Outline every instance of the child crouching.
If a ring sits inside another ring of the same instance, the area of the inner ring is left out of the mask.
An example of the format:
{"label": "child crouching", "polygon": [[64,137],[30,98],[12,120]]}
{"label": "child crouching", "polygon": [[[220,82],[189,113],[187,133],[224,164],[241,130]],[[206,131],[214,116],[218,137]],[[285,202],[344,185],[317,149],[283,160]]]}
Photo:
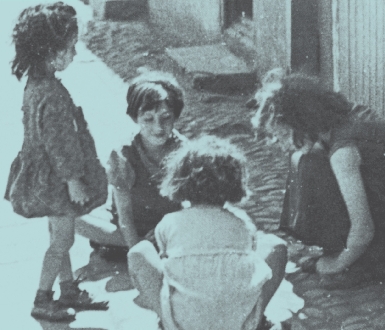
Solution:
{"label": "child crouching", "polygon": [[140,294],[136,299],[136,303],[157,313],[165,329],[205,330],[209,329],[254,330],[260,325],[265,307],[282,281],[288,253],[284,244],[275,245],[262,259],[257,252],[257,228],[243,210],[233,213],[234,207],[223,207],[229,203],[238,203],[247,196],[246,159],[239,150],[229,142],[212,137],[204,137],[197,140],[188,142],[170,155],[165,165],[166,174],[161,185],[161,194],[177,202],[190,201],[191,207],[166,215],[155,229],[155,236],[160,251],[159,255],[152,244],[144,240],[131,249],[128,255],[130,275]]}

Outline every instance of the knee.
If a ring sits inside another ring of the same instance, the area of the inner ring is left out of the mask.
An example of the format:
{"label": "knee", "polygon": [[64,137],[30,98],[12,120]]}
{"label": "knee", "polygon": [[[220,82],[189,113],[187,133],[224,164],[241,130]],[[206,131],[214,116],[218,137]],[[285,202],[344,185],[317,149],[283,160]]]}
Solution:
{"label": "knee", "polygon": [[150,242],[146,240],[143,240],[131,248],[130,249],[127,256],[129,257],[127,258],[131,258],[144,255],[147,255],[151,253],[157,253],[155,248],[153,244]]}
{"label": "knee", "polygon": [[157,254],[156,250],[152,243],[146,240],[143,240],[131,248],[127,254],[127,258],[130,268],[135,268],[143,264],[143,261],[147,259],[149,255],[156,254]]}

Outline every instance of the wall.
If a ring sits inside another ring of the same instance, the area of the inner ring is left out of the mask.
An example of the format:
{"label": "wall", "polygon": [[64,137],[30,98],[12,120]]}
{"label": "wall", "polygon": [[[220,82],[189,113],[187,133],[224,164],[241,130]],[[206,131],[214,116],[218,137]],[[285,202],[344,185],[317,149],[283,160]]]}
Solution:
{"label": "wall", "polygon": [[384,20],[385,14],[385,4],[383,0],[332,0],[333,40],[333,56],[334,88],[341,91],[353,101],[368,105],[377,110],[380,114],[385,115],[384,109],[385,101],[385,28]]}
{"label": "wall", "polygon": [[186,38],[193,39],[197,39],[204,37],[210,40],[215,40],[221,38],[222,12],[222,0],[149,0],[148,3],[151,19],[156,23],[168,28],[172,32],[176,34],[180,34]]}
{"label": "wall", "polygon": [[253,10],[253,20],[255,28],[254,32],[255,34],[254,39],[257,55],[256,66],[260,75],[273,68],[277,67],[290,68],[291,56],[291,0],[255,0]]}
{"label": "wall", "polygon": [[319,34],[318,23],[319,1],[299,0],[292,0],[291,17],[292,26],[291,33],[292,33],[291,40],[291,66],[292,72],[300,71],[312,74],[318,74],[320,70],[319,67],[320,58],[319,49],[320,51],[319,42]]}

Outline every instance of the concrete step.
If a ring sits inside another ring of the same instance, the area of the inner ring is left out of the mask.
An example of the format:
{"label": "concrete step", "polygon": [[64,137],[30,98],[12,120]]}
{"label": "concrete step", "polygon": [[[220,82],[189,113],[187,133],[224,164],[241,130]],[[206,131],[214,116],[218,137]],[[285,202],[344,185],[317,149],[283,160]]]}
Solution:
{"label": "concrete step", "polygon": [[254,90],[257,79],[256,73],[248,67],[244,60],[236,56],[223,44],[214,44],[209,45],[166,49],[166,53],[181,67],[188,73],[192,75],[192,79],[193,87],[197,89],[203,89],[211,92],[220,93],[248,93]]}

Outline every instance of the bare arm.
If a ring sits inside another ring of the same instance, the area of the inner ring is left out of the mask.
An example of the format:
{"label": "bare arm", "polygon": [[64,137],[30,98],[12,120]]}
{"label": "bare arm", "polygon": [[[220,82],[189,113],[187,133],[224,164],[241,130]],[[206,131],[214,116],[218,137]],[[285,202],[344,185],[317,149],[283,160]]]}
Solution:
{"label": "bare arm", "polygon": [[342,195],[346,205],[351,225],[347,240],[347,246],[340,254],[334,257],[324,257],[319,260],[317,264],[317,271],[322,274],[329,274],[341,272],[349,266],[363,254],[372,240],[374,235],[374,224],[371,215],[363,182],[360,170],[361,161],[361,157],[356,147],[344,147],[336,151],[331,158],[331,166],[335,175]]}
{"label": "bare arm", "polygon": [[118,214],[118,219],[121,231],[125,241],[129,248],[133,247],[136,244],[140,241],[133,219],[132,204],[130,192],[121,190],[114,187],[113,190],[114,195]]}

